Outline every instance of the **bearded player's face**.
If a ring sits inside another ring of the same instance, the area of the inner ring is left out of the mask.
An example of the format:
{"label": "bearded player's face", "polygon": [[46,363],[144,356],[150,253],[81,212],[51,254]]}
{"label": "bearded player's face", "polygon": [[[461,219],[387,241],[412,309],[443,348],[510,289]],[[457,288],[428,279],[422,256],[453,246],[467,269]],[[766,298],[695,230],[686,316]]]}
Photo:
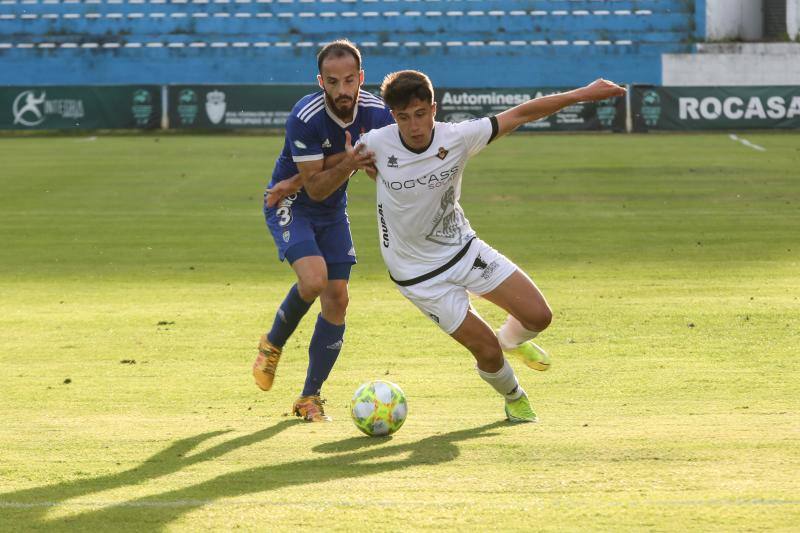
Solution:
{"label": "bearded player's face", "polygon": [[364,78],[363,70],[359,70],[356,60],[351,54],[345,54],[337,57],[328,57],[321,64],[321,74],[317,76],[320,87],[324,90],[327,106],[341,121],[348,122],[352,120],[355,107],[358,102],[358,94]]}

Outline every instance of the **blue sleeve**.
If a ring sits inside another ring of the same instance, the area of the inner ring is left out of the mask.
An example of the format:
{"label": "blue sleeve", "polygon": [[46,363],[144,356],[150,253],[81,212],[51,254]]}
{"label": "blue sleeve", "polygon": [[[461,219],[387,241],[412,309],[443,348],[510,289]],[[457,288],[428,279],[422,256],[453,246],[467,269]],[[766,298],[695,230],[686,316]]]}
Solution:
{"label": "blue sleeve", "polygon": [[286,138],[290,147],[292,158],[295,163],[307,161],[319,160],[324,158],[320,137],[313,124],[304,122],[293,114],[287,119],[286,128]]}

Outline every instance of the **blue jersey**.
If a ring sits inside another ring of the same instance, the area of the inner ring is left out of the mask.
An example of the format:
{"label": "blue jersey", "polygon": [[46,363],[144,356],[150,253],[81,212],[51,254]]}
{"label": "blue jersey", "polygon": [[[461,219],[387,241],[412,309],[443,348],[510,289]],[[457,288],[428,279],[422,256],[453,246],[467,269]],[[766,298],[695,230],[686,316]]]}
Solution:
{"label": "blue jersey", "polygon": [[[352,122],[347,124],[328,111],[323,91],[305,96],[295,105],[287,121],[284,147],[276,162],[270,185],[291,177],[298,173],[297,162],[320,160],[327,156],[343,152],[345,148],[345,131],[349,131],[354,145],[362,133],[394,123],[393,119],[384,102],[378,97],[361,89]],[[302,188],[293,202],[294,206],[308,208],[309,213],[325,214],[343,212],[346,206],[346,195],[347,181],[341,187],[321,202],[313,201]]]}

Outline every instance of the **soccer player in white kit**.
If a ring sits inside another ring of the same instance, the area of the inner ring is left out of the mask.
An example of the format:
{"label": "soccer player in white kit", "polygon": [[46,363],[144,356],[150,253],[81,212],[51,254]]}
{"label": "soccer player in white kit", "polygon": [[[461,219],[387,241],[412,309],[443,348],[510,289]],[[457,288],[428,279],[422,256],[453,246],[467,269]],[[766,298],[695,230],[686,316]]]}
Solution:
{"label": "soccer player in white kit", "polygon": [[[436,122],[432,83],[426,75],[417,71],[408,70],[388,74],[381,87],[381,95],[391,111],[396,123],[361,135],[360,141],[373,156],[374,167],[365,169],[377,182],[377,211],[380,248],[391,278],[401,292],[444,331],[468,349],[476,359],[478,374],[505,398],[505,413],[510,422],[533,422],[537,419],[526,394],[504,356],[504,352],[519,357],[532,369],[547,370],[551,362],[548,354],[531,341],[551,323],[552,313],[544,297],[532,280],[511,261],[477,237],[459,204],[463,173],[467,160],[493,141],[527,123],[540,119],[578,102],[600,100],[625,94],[624,88],[602,79],[580,89],[533,99],[494,116],[458,123]],[[468,292],[481,296],[508,312],[508,318],[496,333],[471,307]],[[346,150],[355,150],[347,143]]]}

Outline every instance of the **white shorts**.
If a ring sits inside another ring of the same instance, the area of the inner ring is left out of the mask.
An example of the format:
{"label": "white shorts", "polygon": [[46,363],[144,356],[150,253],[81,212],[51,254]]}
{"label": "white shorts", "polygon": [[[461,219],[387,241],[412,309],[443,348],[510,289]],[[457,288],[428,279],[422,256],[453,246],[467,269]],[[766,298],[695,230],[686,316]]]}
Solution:
{"label": "white shorts", "polygon": [[470,307],[468,292],[479,296],[492,291],[517,270],[517,266],[507,258],[480,239],[475,238],[464,256],[451,268],[432,278],[409,286],[397,286],[401,293],[448,334],[452,334],[463,322]]}

